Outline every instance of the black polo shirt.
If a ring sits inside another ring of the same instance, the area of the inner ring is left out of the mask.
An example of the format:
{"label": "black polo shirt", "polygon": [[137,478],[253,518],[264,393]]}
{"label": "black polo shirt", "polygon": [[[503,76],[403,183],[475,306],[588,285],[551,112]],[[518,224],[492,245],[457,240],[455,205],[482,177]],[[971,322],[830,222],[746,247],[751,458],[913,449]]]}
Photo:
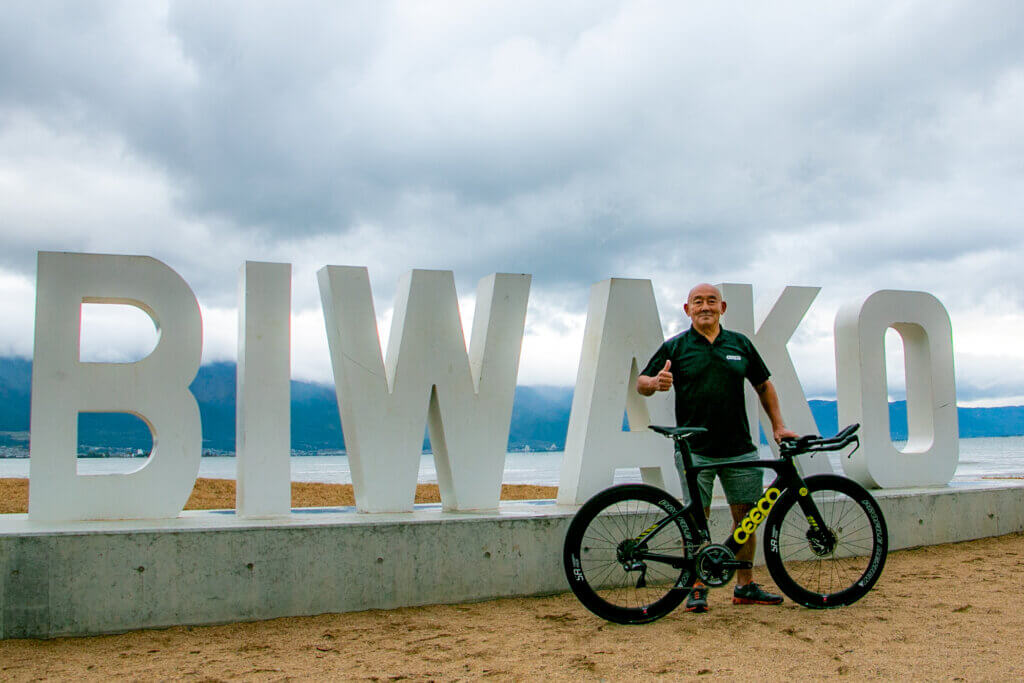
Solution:
{"label": "black polo shirt", "polygon": [[740,333],[722,329],[713,344],[692,328],[664,342],[640,374],[653,377],[670,361],[675,393],[675,407],[677,426],[707,427],[708,433],[695,435],[688,440],[692,451],[706,457],[723,458],[737,457],[754,450],[744,402],[744,378],[756,386],[769,379],[770,373],[750,340]]}

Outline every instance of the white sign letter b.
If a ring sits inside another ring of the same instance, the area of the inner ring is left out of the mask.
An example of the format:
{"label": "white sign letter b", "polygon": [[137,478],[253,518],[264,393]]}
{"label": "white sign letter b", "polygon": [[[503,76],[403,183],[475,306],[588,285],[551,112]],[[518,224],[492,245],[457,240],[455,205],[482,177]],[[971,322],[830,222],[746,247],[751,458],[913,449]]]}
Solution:
{"label": "white sign letter b", "polygon": [[[29,517],[35,520],[139,519],[176,517],[183,508],[194,485],[201,457],[201,425],[197,402],[188,387],[199,369],[202,343],[201,315],[194,295],[183,279],[166,265],[150,257],[40,252],[38,259],[35,342],[32,384]],[[144,466],[130,474],[77,476],[77,466],[78,414],[82,412],[126,412],[145,420],[153,435],[153,452]],[[152,318],[159,332],[159,340],[151,355],[134,363],[82,363],[79,356],[82,303],[128,304],[140,308]]]}

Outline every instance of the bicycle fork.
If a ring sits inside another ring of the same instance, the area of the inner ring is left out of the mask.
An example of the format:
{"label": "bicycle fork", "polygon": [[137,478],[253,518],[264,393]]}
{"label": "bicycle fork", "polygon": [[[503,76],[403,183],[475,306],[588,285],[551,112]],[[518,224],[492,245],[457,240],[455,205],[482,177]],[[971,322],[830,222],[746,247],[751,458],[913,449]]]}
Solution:
{"label": "bicycle fork", "polygon": [[817,557],[823,557],[831,554],[835,551],[837,544],[837,538],[835,532],[827,526],[817,505],[812,499],[806,486],[802,485],[797,490],[798,504],[808,524],[808,529],[806,533],[806,539],[811,550]]}

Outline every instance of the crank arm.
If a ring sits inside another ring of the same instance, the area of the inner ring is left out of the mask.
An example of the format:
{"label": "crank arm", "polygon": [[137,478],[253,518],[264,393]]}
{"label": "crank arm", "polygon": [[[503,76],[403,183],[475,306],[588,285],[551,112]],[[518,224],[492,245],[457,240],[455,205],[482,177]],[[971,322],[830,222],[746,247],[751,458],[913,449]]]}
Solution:
{"label": "crank arm", "polygon": [[721,562],[721,566],[725,568],[738,570],[743,569],[752,569],[752,562],[736,560],[725,560]]}

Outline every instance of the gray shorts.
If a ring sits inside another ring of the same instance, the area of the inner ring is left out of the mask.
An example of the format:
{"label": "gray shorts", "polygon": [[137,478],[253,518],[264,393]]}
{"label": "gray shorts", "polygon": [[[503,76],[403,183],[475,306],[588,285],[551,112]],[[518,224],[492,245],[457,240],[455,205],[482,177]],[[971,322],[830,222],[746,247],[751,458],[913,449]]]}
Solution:
{"label": "gray shorts", "polygon": [[[727,468],[719,470],[705,470],[698,473],[698,484],[703,505],[706,508],[710,506],[715,475],[720,478],[729,504],[752,504],[757,502],[763,494],[763,468],[746,467],[742,468]],[[753,461],[760,460],[759,451],[755,450],[734,458],[723,459],[691,454],[695,466]],[[685,478],[683,473],[681,457],[676,453],[676,466],[683,484],[684,494],[686,491]]]}

